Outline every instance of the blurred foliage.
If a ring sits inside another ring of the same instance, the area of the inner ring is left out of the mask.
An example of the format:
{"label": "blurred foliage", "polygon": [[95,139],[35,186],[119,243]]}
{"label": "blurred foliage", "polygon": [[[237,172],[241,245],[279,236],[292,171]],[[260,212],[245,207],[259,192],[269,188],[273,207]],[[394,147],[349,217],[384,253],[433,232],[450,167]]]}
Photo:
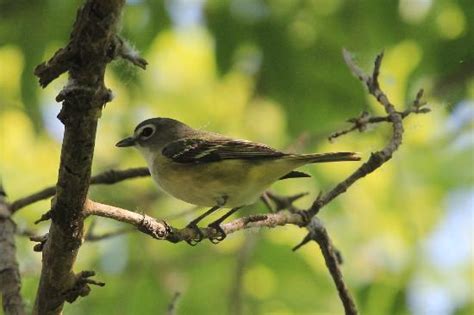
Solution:
{"label": "blurred foliage", "polygon": [[[384,90],[400,110],[409,105],[417,90],[423,87],[433,113],[406,119],[404,144],[389,163],[373,175],[362,180],[320,213],[345,260],[343,271],[362,314],[473,314],[473,218],[474,34],[474,9],[470,0],[304,0],[236,0],[180,1],[132,0],[125,9],[121,34],[151,63],[145,73],[119,60],[109,69],[106,80],[116,96],[103,112],[98,132],[94,168],[95,172],[115,167],[125,168],[145,164],[135,151],[113,149],[117,139],[129,134],[137,122],[152,116],[171,116],[191,125],[284,148],[300,138],[299,152],[350,150],[359,151],[366,157],[385,143],[391,127],[377,126],[363,134],[352,134],[329,144],[324,137],[344,126],[344,120],[365,110],[382,115],[381,107],[368,97],[360,83],[350,74],[342,60],[341,47],[351,49],[365,69],[370,69],[376,52],[385,49],[381,80]],[[227,314],[236,275],[236,259],[248,238],[256,238],[257,245],[251,253],[242,280],[243,314],[340,314],[342,308],[317,246],[312,243],[294,254],[289,250],[304,237],[304,231],[295,227],[237,233],[218,246],[205,242],[194,248],[154,241],[136,232],[96,243],[84,243],[75,270],[97,269],[99,279],[107,282],[106,288],[94,288],[90,296],[66,307],[67,314],[162,314],[175,291],[183,292],[178,304],[178,314]],[[55,118],[59,108],[53,99],[66,82],[65,75],[42,91],[32,74],[33,68],[66,42],[80,1],[0,0],[0,174],[12,201],[55,182],[63,128]],[[160,217],[170,216],[191,206],[159,193],[149,178],[91,188],[91,198]],[[319,189],[326,190],[353,171],[355,164],[348,163],[306,167],[315,179],[287,180],[274,185],[275,190],[287,194],[309,190],[313,199]],[[28,305],[31,309],[40,271],[40,257],[25,238],[18,237],[18,251]],[[35,228],[32,223],[49,207],[47,200],[26,208],[14,217],[20,229],[33,228],[39,233],[47,231],[47,223]],[[123,227],[119,223],[97,218],[95,234]],[[171,221],[180,227],[195,216],[195,212]],[[240,214],[266,211],[260,203]],[[305,198],[299,205],[308,207],[312,197]]]}

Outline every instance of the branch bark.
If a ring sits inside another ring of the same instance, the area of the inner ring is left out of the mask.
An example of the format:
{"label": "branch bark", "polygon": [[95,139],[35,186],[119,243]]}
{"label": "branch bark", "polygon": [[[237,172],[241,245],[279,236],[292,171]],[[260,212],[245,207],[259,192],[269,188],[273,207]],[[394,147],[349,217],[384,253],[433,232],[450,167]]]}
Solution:
{"label": "branch bark", "polygon": [[340,254],[338,252],[334,247],[326,229],[316,217],[314,217],[310,229],[310,233],[313,240],[317,242],[319,246],[325,261],[325,263],[336,287],[341,301],[345,310],[345,314],[352,315],[358,314],[356,306],[348,288],[344,281],[342,273],[340,268],[341,260]]}
{"label": "branch bark", "polygon": [[97,125],[103,106],[112,99],[111,91],[105,87],[104,76],[106,65],[119,55],[120,51],[117,47],[117,31],[124,0],[88,0],[78,11],[68,45],[60,50],[47,62],[40,65],[34,70],[43,88],[62,73],[68,71],[69,75],[68,84],[55,99],[63,105],[58,117],[65,126],[55,198],[52,203],[51,214],[52,221],[46,242],[43,249],[43,264],[33,314],[60,314],[65,301],[73,301],[79,296],[85,296],[90,292],[89,284],[98,284],[90,278],[94,272],[81,272],[76,275],[73,271],[73,266],[84,236],[83,226],[84,222],[83,208],[88,192]]}
{"label": "branch bark", "polygon": [[20,290],[21,290],[21,279],[18,264],[16,258],[15,234],[16,228],[15,224],[10,217],[11,211],[6,200],[6,195],[0,183],[0,269],[0,290],[2,298],[2,308],[6,315],[21,315],[26,314],[23,301]]}
{"label": "branch bark", "polygon": [[[166,240],[175,243],[182,241],[196,239],[198,236],[197,232],[191,228],[178,229],[171,226],[163,219],[157,219],[144,214],[137,213],[129,210],[88,200],[85,205],[84,212],[85,216],[93,215],[112,219],[133,225],[142,232],[158,240]],[[291,224],[300,226],[304,224],[302,216],[297,213],[293,213],[285,211],[281,211],[276,213],[251,215],[246,217],[239,218],[221,225],[222,228],[227,235],[245,229],[259,227],[273,227]],[[204,238],[215,237],[219,235],[218,231],[212,228],[200,228]]]}

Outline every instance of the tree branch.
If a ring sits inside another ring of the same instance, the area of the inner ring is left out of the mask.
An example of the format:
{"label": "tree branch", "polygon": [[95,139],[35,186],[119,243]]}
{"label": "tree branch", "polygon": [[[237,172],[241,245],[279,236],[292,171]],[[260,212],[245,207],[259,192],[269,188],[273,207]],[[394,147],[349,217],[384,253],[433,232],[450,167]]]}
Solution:
{"label": "tree branch", "polygon": [[334,247],[326,229],[317,217],[313,217],[310,223],[307,227],[309,231],[308,235],[299,246],[299,247],[312,240],[317,242],[323,255],[328,270],[335,284],[346,314],[351,315],[356,315],[358,312],[353,299],[344,281],[340,266],[342,262],[342,259],[338,250]]}
{"label": "tree branch", "polygon": [[346,314],[357,314],[357,310],[350,294],[343,280],[338,264],[338,256],[332,245],[327,232],[315,216],[323,207],[345,191],[358,180],[373,172],[390,159],[394,153],[402,143],[403,129],[402,119],[413,112],[418,113],[424,113],[429,112],[429,108],[421,108],[426,104],[422,101],[423,89],[418,92],[411,109],[401,113],[396,110],[380,87],[378,80],[383,53],[379,54],[375,60],[374,67],[371,77],[364,73],[356,64],[348,51],[343,50],[344,59],[351,71],[367,86],[368,90],[384,108],[388,117],[378,117],[370,119],[367,115],[362,115],[357,119],[349,120],[355,125],[344,132],[336,133],[336,137],[356,129],[363,130],[368,123],[376,123],[384,121],[389,121],[392,125],[392,134],[391,138],[385,147],[381,150],[371,154],[369,159],[347,178],[338,184],[326,194],[320,194],[313,203],[311,207],[303,213],[306,220],[309,224],[305,227],[310,231],[300,244],[295,247],[295,250],[312,240],[316,241],[319,245],[326,262],[329,271],[338,290],[339,295],[345,309]]}
{"label": "tree branch", "polygon": [[[103,204],[89,200],[85,205],[84,210],[85,215],[92,215],[109,218],[122,222],[134,225],[142,232],[158,240],[166,240],[174,243],[197,238],[198,236],[195,230],[191,228],[178,229],[171,226],[163,220],[151,217],[145,214],[141,214],[121,208]],[[244,229],[259,227],[268,227],[270,228],[290,224],[301,226],[305,222],[300,214],[281,211],[276,213],[251,215],[246,217],[239,218],[221,225],[222,228],[227,235]],[[200,228],[204,238],[215,237],[219,235],[219,232],[212,228]]]}
{"label": "tree branch", "polygon": [[11,212],[8,204],[6,200],[6,195],[2,186],[0,183],[0,268],[0,290],[2,298],[2,308],[6,315],[21,315],[26,314],[23,301],[21,294],[21,280],[18,263],[16,259],[16,254],[15,237],[16,226],[11,217]]}
{"label": "tree branch", "polygon": [[[121,181],[134,178],[141,177],[149,176],[150,174],[146,167],[142,167],[138,168],[133,168],[122,170],[110,170],[103,172],[91,177],[90,181],[90,185],[103,184],[114,184]],[[49,186],[37,192],[25,197],[18,199],[11,203],[11,207],[13,214],[20,209],[41,200],[53,197],[56,193],[56,186]]]}
{"label": "tree branch", "polygon": [[[328,138],[329,141],[332,141],[337,138],[353,131],[357,131],[362,132],[366,130],[369,125],[384,122],[391,122],[390,116],[371,116],[368,112],[364,111],[358,117],[352,118],[347,120],[347,122],[352,123],[351,127],[332,133]],[[431,108],[424,107],[427,103],[421,100],[423,95],[423,88],[418,93],[412,106],[402,112],[398,112],[402,119],[404,119],[412,114],[425,114],[431,112]]]}
{"label": "tree branch", "polygon": [[[319,210],[335,198],[346,191],[348,188],[358,180],[373,172],[389,160],[400,145],[402,141],[403,130],[402,117],[400,113],[396,111],[394,106],[390,102],[385,94],[380,88],[378,80],[383,53],[377,55],[372,76],[367,75],[356,65],[349,52],[344,49],[343,53],[345,61],[350,69],[359,79],[365,83],[370,94],[374,96],[378,102],[382,105],[387,113],[392,126],[393,133],[391,138],[386,146],[380,151],[372,153],[369,159],[347,178],[334,187],[331,191],[318,197],[312,205],[307,211],[308,217],[312,217],[317,214]],[[421,102],[422,91],[417,94],[417,102]]]}
{"label": "tree branch", "polygon": [[[124,209],[91,201],[90,199],[86,204],[84,211],[86,215],[93,215],[110,218],[115,220],[134,225],[140,231],[158,240],[166,240],[174,243],[182,241],[194,239],[198,236],[195,230],[188,228],[178,229],[171,226],[163,220],[154,218],[147,215],[134,212]],[[340,254],[334,247],[325,228],[317,217],[313,217],[310,223],[305,227],[310,231],[308,239],[304,241],[304,244],[311,240],[317,241],[320,247],[327,266],[338,290],[338,292],[347,314],[357,314],[354,302],[343,280],[342,274],[339,266],[341,262]],[[221,225],[226,234],[230,234],[244,229],[265,227],[270,228],[289,224],[302,226],[305,222],[298,209],[290,204],[293,212],[283,211],[267,214],[252,215],[245,217],[239,218]],[[218,232],[211,228],[201,228],[200,231],[206,238],[219,236]]]}
{"label": "tree branch", "polygon": [[52,221],[46,242],[43,247],[43,264],[33,314],[60,314],[65,301],[73,301],[79,296],[85,296],[90,292],[89,284],[98,284],[90,278],[94,272],[81,272],[74,275],[73,266],[84,236],[84,216],[82,211],[88,192],[97,125],[103,106],[112,99],[111,91],[105,87],[104,76],[106,65],[117,56],[117,31],[124,0],[88,0],[78,11],[69,42],[66,47],[59,50],[49,61],[38,66],[34,71],[43,88],[62,73],[68,71],[69,80],[67,85],[55,99],[63,105],[58,117],[65,126],[56,192],[51,211]]}

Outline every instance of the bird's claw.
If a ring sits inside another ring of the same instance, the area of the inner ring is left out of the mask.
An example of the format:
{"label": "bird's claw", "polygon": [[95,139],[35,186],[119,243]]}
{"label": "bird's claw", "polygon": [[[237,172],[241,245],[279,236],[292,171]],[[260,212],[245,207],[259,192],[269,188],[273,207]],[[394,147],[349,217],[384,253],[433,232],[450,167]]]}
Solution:
{"label": "bird's claw", "polygon": [[208,228],[211,228],[215,230],[215,236],[209,236],[209,240],[214,244],[218,244],[219,243],[226,238],[227,235],[226,235],[225,231],[221,228],[220,223],[221,222],[215,222],[217,223],[212,223],[208,225]]}
{"label": "bird's claw", "polygon": [[309,211],[303,210],[298,210],[300,211],[296,211],[295,213],[301,216],[303,222],[301,222],[303,223],[298,225],[302,227],[308,225],[311,220],[312,217],[311,216],[308,212]]}
{"label": "bird's claw", "polygon": [[195,223],[191,222],[185,227],[191,229],[192,229],[198,237],[196,238],[192,238],[184,240],[191,246],[194,246],[198,244],[198,243],[202,241],[203,237],[204,236],[202,232],[199,228]]}

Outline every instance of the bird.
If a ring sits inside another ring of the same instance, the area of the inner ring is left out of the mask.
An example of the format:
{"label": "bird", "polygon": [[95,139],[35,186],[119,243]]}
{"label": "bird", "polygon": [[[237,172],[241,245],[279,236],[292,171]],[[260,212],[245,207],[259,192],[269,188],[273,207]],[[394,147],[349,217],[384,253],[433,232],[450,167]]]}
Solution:
{"label": "bird", "polygon": [[305,173],[294,170],[304,165],[314,163],[344,161],[358,161],[361,157],[355,152],[340,152],[299,154],[282,152],[265,144],[225,136],[217,133],[193,128],[177,120],[170,118],[158,117],[144,120],[137,125],[132,136],[123,139],[116,143],[116,147],[135,147],[144,158],[153,179],[163,191],[176,198],[199,207],[211,207],[207,211],[190,222],[186,227],[195,229],[197,237],[191,240],[185,240],[191,245],[195,245],[204,238],[197,224],[203,219],[221,208],[231,208],[228,212],[207,226],[216,230],[216,236],[208,238],[213,244],[223,240],[226,235],[220,224],[227,218],[241,208],[255,203],[269,186],[280,179],[310,177]]}

